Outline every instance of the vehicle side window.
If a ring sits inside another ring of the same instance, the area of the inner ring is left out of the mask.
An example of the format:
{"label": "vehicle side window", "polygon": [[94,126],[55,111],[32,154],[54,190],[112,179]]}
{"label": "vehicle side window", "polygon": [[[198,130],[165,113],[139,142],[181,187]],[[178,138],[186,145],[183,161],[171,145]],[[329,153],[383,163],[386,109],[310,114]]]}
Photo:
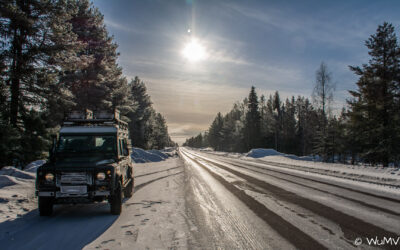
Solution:
{"label": "vehicle side window", "polygon": [[124,154],[125,156],[129,156],[129,151],[127,141],[126,139],[123,139],[122,143],[123,141],[123,148]]}

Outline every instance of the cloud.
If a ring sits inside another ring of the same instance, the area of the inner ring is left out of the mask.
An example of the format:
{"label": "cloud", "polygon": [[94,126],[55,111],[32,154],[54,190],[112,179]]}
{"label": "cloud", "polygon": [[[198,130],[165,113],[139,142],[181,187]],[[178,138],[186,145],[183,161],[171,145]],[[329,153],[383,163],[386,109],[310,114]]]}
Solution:
{"label": "cloud", "polygon": [[359,46],[359,41],[363,41],[370,35],[371,28],[376,29],[376,22],[371,22],[367,23],[363,22],[357,22],[353,21],[350,23],[345,19],[338,18],[330,14],[334,13],[330,9],[326,10],[317,9],[311,16],[301,12],[297,13],[297,9],[277,9],[271,6],[263,6],[259,8],[250,8],[246,6],[235,3],[226,4],[226,9],[230,9],[234,16],[238,14],[263,24],[266,29],[276,29],[283,31],[292,35],[296,46],[304,47],[304,41],[300,38],[302,37],[312,41],[343,47],[350,47]]}
{"label": "cloud", "polygon": [[117,29],[115,30],[122,31],[132,33],[139,34],[144,32],[141,30],[135,29],[132,27],[128,27],[121,24],[113,21],[108,18],[104,21],[107,27],[108,28]]}

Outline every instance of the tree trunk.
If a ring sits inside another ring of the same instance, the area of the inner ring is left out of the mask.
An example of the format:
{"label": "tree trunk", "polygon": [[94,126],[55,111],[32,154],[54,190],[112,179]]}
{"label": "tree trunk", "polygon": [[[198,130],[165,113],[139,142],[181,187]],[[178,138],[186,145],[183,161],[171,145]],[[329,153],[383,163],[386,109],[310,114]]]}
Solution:
{"label": "tree trunk", "polygon": [[20,75],[21,71],[22,51],[22,34],[18,34],[17,30],[15,28],[14,32],[13,47],[12,54],[13,52],[13,58],[11,74],[11,90],[10,113],[10,123],[13,127],[17,127],[18,114],[19,112],[18,107],[19,109],[20,87]]}

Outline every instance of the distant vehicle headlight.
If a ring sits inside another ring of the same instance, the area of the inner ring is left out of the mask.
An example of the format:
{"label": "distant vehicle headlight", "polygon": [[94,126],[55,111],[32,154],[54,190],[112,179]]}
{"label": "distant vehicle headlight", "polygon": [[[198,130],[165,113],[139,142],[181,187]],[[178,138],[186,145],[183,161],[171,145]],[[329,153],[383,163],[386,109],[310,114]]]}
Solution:
{"label": "distant vehicle headlight", "polygon": [[99,180],[104,180],[106,176],[104,172],[100,172],[96,174],[98,175],[95,177]]}
{"label": "distant vehicle headlight", "polygon": [[45,176],[45,180],[49,182],[52,182],[54,179],[54,175],[51,173],[47,173]]}

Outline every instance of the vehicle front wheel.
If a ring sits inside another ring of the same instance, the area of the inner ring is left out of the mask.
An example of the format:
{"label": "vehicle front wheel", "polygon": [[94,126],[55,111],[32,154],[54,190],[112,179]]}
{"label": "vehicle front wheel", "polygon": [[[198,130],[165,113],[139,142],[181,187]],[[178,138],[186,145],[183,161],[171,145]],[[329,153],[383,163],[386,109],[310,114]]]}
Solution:
{"label": "vehicle front wheel", "polygon": [[120,182],[118,186],[118,187],[115,191],[114,195],[111,196],[109,201],[110,205],[110,210],[111,214],[116,215],[120,215],[122,210],[122,186]]}
{"label": "vehicle front wheel", "polygon": [[132,177],[128,185],[125,187],[124,191],[124,195],[127,199],[128,198],[132,197],[133,194],[134,180]]}
{"label": "vehicle front wheel", "polygon": [[53,212],[53,199],[49,197],[39,197],[38,200],[38,204],[39,212],[40,216],[50,216]]}

